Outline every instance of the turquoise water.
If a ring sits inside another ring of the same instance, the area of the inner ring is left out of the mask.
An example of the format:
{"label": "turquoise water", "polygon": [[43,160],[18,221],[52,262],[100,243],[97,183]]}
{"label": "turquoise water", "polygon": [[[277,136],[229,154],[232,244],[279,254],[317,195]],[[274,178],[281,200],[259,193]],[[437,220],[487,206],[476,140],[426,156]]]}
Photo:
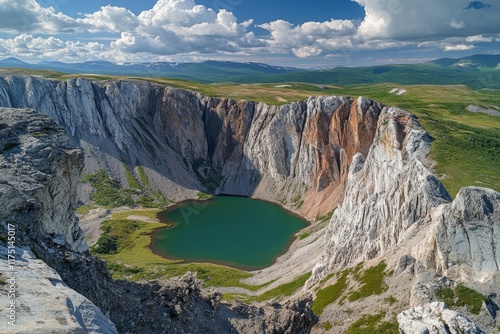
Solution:
{"label": "turquoise water", "polygon": [[271,265],[277,257],[285,252],[292,241],[295,233],[308,225],[307,221],[272,203],[243,197],[223,196],[218,196],[204,202],[185,202],[173,209],[162,212],[157,216],[162,222],[173,223],[172,227],[156,230],[152,235],[151,249],[157,254],[169,259],[182,259],[188,262],[205,262],[216,263],[249,270],[260,269]]}

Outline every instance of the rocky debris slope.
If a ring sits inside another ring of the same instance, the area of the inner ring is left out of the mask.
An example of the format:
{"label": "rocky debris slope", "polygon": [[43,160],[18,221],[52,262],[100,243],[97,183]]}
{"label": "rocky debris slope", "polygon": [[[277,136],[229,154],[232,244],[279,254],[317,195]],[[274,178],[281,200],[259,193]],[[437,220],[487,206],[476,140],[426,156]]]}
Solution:
{"label": "rocky debris slope", "polygon": [[456,312],[448,309],[444,303],[440,302],[435,302],[416,307],[412,309],[400,313],[397,317],[399,325],[400,334],[428,333],[433,334],[447,333],[454,334],[484,334],[486,333],[476,326],[473,322]]}
{"label": "rocky debris slope", "polygon": [[[311,301],[310,296],[281,304],[251,306],[222,303],[220,293],[202,291],[197,280],[191,275],[161,283],[154,282],[142,284],[123,281],[113,281],[104,262],[90,255],[74,215],[77,180],[83,164],[83,153],[63,130],[47,117],[32,110],[20,109],[0,109],[1,148],[0,161],[0,204],[2,209],[0,213],[0,234],[3,251],[7,246],[8,225],[16,227],[16,246],[31,249],[38,259],[32,256],[17,257],[18,300],[19,316],[24,316],[14,331],[21,332],[30,332],[38,322],[42,321],[47,330],[55,333],[86,332],[113,333],[115,324],[120,333],[273,333],[307,333],[317,320],[310,309]],[[9,265],[3,255],[0,264],[3,268]]]}
{"label": "rocky debris slope", "polygon": [[125,162],[129,167],[143,166],[153,188],[163,191],[165,196],[179,200],[194,196],[195,192],[202,190],[217,193],[251,196],[279,202],[309,218],[327,213],[341,201],[350,161],[356,152],[366,155],[375,134],[377,121],[382,105],[364,98],[354,99],[343,97],[317,97],[280,106],[270,106],[266,104],[206,97],[197,93],[142,81],[112,81],[94,82],[79,78],[61,82],[33,77],[14,77],[0,78],[0,107],[33,108],[51,117],[74,137],[79,139],[86,153],[86,172],[104,168],[125,185],[126,179],[121,162]]}

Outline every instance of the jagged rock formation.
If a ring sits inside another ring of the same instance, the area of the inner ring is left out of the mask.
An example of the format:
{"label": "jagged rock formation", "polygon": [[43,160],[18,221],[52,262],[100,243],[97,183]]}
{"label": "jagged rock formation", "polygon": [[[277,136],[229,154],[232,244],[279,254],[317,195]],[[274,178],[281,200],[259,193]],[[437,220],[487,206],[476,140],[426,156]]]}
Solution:
{"label": "jagged rock formation", "polygon": [[449,333],[452,334],[482,334],[486,333],[476,326],[473,322],[456,312],[448,309],[444,303],[440,302],[435,302],[416,307],[398,314],[397,318],[399,323],[399,329],[401,334],[414,334],[418,333],[441,334]]}
{"label": "jagged rock formation", "polygon": [[[201,291],[198,281],[191,275],[161,283],[140,284],[123,281],[112,281],[105,263],[90,255],[74,215],[77,180],[83,164],[83,153],[63,130],[47,117],[32,110],[0,108],[1,153],[0,158],[0,204],[2,208],[0,215],[0,231],[3,254],[0,260],[0,267],[4,269],[9,267],[6,257],[8,223],[16,228],[16,246],[31,249],[39,259],[35,260],[29,251],[18,252],[18,264],[14,265],[18,289],[18,317],[22,319],[15,328],[15,332],[38,333],[42,331],[58,333],[114,333],[116,328],[120,333],[240,333],[307,333],[316,320],[310,309],[311,300],[308,296],[282,304],[251,306],[220,303],[221,293]],[[37,321],[46,321],[42,324],[44,329],[37,328]],[[8,305],[7,297],[2,293],[2,300]],[[108,321],[103,313],[110,317]]]}
{"label": "jagged rock formation", "polygon": [[455,279],[485,279],[499,271],[500,194],[489,189],[470,187],[462,189],[453,203],[447,204],[452,200],[441,183],[426,166],[425,158],[429,151],[431,139],[409,112],[385,107],[379,118],[377,133],[366,159],[360,154],[355,155],[350,169],[344,202],[334,215],[328,228],[326,252],[314,270],[310,284],[332,269],[389,254],[393,254],[398,249],[403,251],[398,270],[403,271],[409,264],[418,272],[433,270],[439,275],[445,275]]}
{"label": "jagged rock formation", "polygon": [[[434,292],[419,288],[444,275],[456,281],[488,282],[488,293],[498,294],[500,243],[500,193],[485,188],[473,187],[464,187],[453,201],[441,183],[428,169],[426,158],[430,148],[431,139],[409,112],[387,107],[381,111],[374,141],[366,158],[361,154],[356,154],[350,167],[344,201],[334,214],[326,233],[326,250],[313,270],[313,275],[305,286],[312,286],[329,272],[375,258],[383,259],[394,266],[396,276],[404,272],[414,278],[410,303],[415,308],[399,315],[400,329],[405,333],[478,333],[482,332],[464,318],[449,310],[427,304],[435,299]],[[482,325],[490,327],[495,324],[495,316],[491,315]]]}
{"label": "jagged rock formation", "polygon": [[62,244],[67,243],[73,251],[82,252],[88,249],[87,245],[75,216],[76,202],[76,189],[80,172],[83,166],[83,157],[81,149],[77,148],[76,142],[68,137],[63,128],[56,125],[54,121],[32,110],[1,109],[0,121],[0,219],[18,225],[27,231],[31,236],[49,234],[55,237],[59,235]]}
{"label": "jagged rock formation", "polygon": [[[252,196],[278,202],[310,218],[330,211],[341,201],[349,164],[354,154],[360,152],[366,155],[375,134],[377,120],[382,106],[378,103],[362,98],[355,100],[344,97],[318,97],[281,106],[269,106],[265,104],[206,97],[196,93],[141,81],[116,81],[94,82],[81,78],[61,82],[33,77],[0,77],[0,107],[33,108],[51,117],[74,137],[79,139],[86,153],[86,171],[94,171],[99,167],[105,167],[114,177],[126,182],[121,161],[131,166],[143,165],[154,187],[164,192],[166,196],[177,200],[194,196],[195,191],[207,189],[216,193]],[[304,204],[298,205],[291,200],[301,196]]]}

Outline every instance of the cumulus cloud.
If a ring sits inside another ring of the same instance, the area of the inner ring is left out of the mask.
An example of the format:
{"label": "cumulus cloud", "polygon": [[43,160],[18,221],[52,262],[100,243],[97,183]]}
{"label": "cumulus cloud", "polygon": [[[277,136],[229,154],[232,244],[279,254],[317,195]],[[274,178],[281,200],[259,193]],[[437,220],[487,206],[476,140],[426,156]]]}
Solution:
{"label": "cumulus cloud", "polygon": [[466,42],[471,43],[488,43],[493,41],[495,39],[492,37],[488,37],[481,35],[476,35],[474,36],[469,36],[465,38]]}
{"label": "cumulus cloud", "polygon": [[206,53],[227,52],[238,52],[245,48],[263,45],[248,28],[252,24],[251,20],[239,23],[234,14],[223,9],[217,12],[210,8],[197,4],[192,0],[159,0],[152,9],[142,12],[138,17],[138,25],[133,29],[123,32],[118,40],[112,43],[112,47],[116,48],[124,52],[148,52],[156,54],[172,54],[194,52]]}
{"label": "cumulus cloud", "polygon": [[259,25],[259,27],[268,31],[270,35],[266,40],[270,52],[277,53],[282,53],[291,50],[298,58],[303,58],[320,55],[324,49],[331,50],[344,47],[346,43],[350,44],[349,38],[355,34],[357,27],[351,20],[333,20],[322,22],[306,22],[299,25],[295,25],[283,20],[277,20],[272,22]]}
{"label": "cumulus cloud", "polygon": [[0,31],[10,33],[27,33],[31,32],[44,33],[51,33],[72,32],[81,31],[82,29],[76,20],[64,14],[56,12],[53,7],[45,8],[41,6],[34,0],[0,0]]}
{"label": "cumulus cloud", "polygon": [[76,20],[84,27],[91,32],[105,31],[110,32],[121,32],[135,29],[139,24],[137,16],[125,8],[112,6],[109,5],[101,7],[101,9],[91,14],[85,14],[83,19]]}
{"label": "cumulus cloud", "polygon": [[[79,18],[72,18],[49,7],[45,8],[34,0],[18,0],[14,1],[0,0],[0,32],[18,34],[16,38],[2,40],[1,48],[13,47],[20,52],[32,52],[38,58],[42,49],[49,50],[46,55],[68,57],[90,57],[94,51],[84,52],[82,46],[100,49],[94,55],[100,59],[153,59],[157,57],[184,56],[194,57],[209,55],[215,56],[262,54],[292,54],[299,58],[318,57],[327,57],[332,54],[345,54],[357,50],[377,50],[409,47],[434,48],[448,51],[469,50],[477,43],[497,42],[500,29],[500,10],[494,5],[480,1],[460,0],[352,0],[364,7],[365,15],[361,21],[332,19],[322,22],[305,22],[301,24],[292,24],[281,19],[258,25],[263,30],[256,30],[252,20],[240,22],[231,11],[223,9],[215,10],[206,6],[196,4],[195,0],[158,0],[152,8],[137,15],[126,8],[107,5],[92,13],[84,14]],[[87,34],[100,32],[99,38],[108,33],[109,42],[96,44],[62,41],[59,34],[72,32]],[[54,35],[46,39],[45,34]],[[73,47],[74,53],[68,51]]]}
{"label": "cumulus cloud", "polygon": [[418,1],[406,0],[353,0],[365,8],[365,17],[359,28],[359,36],[368,39],[378,38],[387,39],[402,39],[402,40],[474,35],[483,33],[497,33],[500,29],[500,10],[489,10],[488,5],[478,1],[470,2],[459,0],[422,0]]}

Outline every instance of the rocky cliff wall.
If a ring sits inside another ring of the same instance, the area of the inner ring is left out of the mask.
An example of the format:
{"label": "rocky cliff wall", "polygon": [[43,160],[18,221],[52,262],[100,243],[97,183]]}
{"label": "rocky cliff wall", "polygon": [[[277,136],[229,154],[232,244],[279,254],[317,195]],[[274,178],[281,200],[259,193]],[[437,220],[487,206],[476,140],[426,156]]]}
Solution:
{"label": "rocky cliff wall", "polygon": [[[170,198],[181,199],[194,196],[196,191],[207,190],[211,192],[258,197],[278,202],[310,218],[330,211],[341,201],[350,161],[357,151],[366,155],[375,134],[377,121],[382,105],[364,98],[353,99],[345,97],[318,97],[281,106],[270,106],[266,104],[206,97],[193,92],[140,81],[116,81],[94,82],[84,79],[73,79],[62,82],[33,77],[0,77],[0,106],[23,108],[34,108],[52,118],[75,138],[79,139],[86,153],[86,171],[94,171],[98,168],[106,168],[116,178],[125,182],[122,160],[131,167],[142,165],[154,186]],[[302,200],[307,205],[298,205]]]}
{"label": "rocky cliff wall", "polygon": [[349,173],[344,201],[332,218],[326,234],[327,241],[326,250],[313,272],[312,283],[334,269],[382,256],[397,265],[399,256],[414,267],[417,274],[430,270],[457,280],[484,281],[499,273],[500,255],[500,194],[490,189],[475,187],[463,188],[453,201],[444,187],[428,168],[426,158],[430,148],[431,139],[418,123],[415,117],[406,111],[385,107],[378,120],[378,127],[373,144],[365,158],[362,154],[355,154]]}
{"label": "rocky cliff wall", "polygon": [[[202,291],[198,280],[190,274],[164,282],[155,282],[142,284],[112,280],[104,262],[90,255],[74,214],[77,182],[83,165],[83,152],[68,135],[48,117],[32,110],[0,108],[0,265],[2,282],[10,278],[9,273],[15,276],[16,298],[12,300],[2,291],[0,299],[3,305],[10,305],[11,300],[16,302],[17,320],[12,328],[5,320],[10,311],[5,307],[0,310],[3,320],[0,324],[1,333],[156,333],[308,333],[317,320],[310,309],[311,299],[307,296],[281,304],[251,306],[221,302],[221,293]],[[16,262],[8,261],[7,253],[12,244],[7,242],[8,231],[15,232]],[[0,283],[0,290],[11,288]]]}

